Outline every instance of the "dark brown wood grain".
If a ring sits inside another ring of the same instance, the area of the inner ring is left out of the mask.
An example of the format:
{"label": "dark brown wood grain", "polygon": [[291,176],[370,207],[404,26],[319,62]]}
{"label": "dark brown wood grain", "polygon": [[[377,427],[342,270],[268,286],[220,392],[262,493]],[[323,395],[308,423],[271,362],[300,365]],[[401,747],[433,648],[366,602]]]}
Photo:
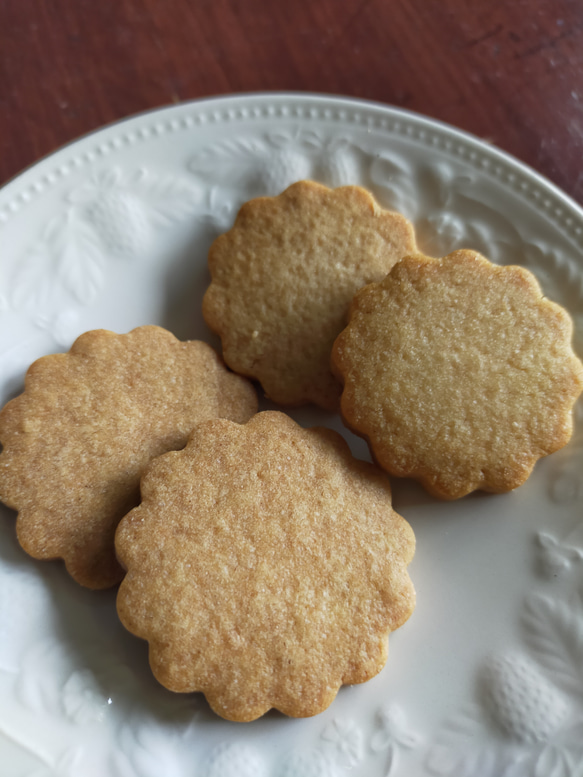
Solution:
{"label": "dark brown wood grain", "polygon": [[401,106],[447,122],[485,138],[534,167],[583,204],[583,3],[579,0],[279,0],[0,0],[0,184],[53,149],[109,122],[165,104],[209,95],[260,90],[300,90],[356,96]]}

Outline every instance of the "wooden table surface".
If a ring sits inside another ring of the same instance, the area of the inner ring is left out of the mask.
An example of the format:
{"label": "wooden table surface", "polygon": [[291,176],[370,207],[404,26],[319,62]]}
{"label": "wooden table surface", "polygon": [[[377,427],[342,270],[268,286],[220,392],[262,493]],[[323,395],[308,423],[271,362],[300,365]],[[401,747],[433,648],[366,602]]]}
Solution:
{"label": "wooden table surface", "polygon": [[0,185],[49,152],[79,136],[112,121],[165,104],[211,95],[266,90],[290,90],[349,95],[401,106],[444,121],[485,138],[532,166],[583,204],[583,3],[579,0],[297,0],[0,0]]}

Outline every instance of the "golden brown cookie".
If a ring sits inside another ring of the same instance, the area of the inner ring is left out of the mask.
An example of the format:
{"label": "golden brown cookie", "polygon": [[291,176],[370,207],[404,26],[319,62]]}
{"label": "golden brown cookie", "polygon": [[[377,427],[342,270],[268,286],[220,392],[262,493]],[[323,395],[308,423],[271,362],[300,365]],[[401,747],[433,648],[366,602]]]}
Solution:
{"label": "golden brown cookie", "polygon": [[80,583],[91,588],[105,588],[118,582],[123,574],[114,554],[114,531],[121,517],[139,501],[139,481],[143,468],[152,457],[184,446],[193,427],[200,421],[223,416],[244,423],[257,409],[255,392],[247,381],[228,372],[214,350],[202,342],[181,342],[160,327],[144,326],[122,336],[99,329],[80,336],[67,354],[45,356],[31,365],[26,376],[24,393],[7,404],[0,414],[0,440],[5,449],[0,456],[0,500],[18,511],[17,530],[20,543],[29,554],[40,559],[63,558],[71,575]]}
{"label": "golden brown cookie", "polygon": [[132,633],[149,641],[152,671],[163,685],[176,692],[202,691],[217,714],[235,721],[252,721],[273,707],[293,717],[311,716],[327,708],[343,683],[362,683],[380,671],[387,658],[387,636],[411,615],[415,594],[406,569],[414,553],[414,534],[405,520],[392,510],[388,478],[373,465],[355,460],[341,436],[329,429],[304,430],[283,413],[263,412],[243,426],[224,420],[206,422],[195,429],[185,450],[161,456],[150,463],[142,480],[142,503],[122,520],[116,534],[117,553],[128,573],[119,589],[117,604],[121,620]]}
{"label": "golden brown cookie", "polygon": [[477,489],[500,493],[516,488],[526,480],[538,459],[564,446],[572,434],[572,407],[583,387],[583,366],[571,350],[572,322],[564,309],[544,298],[532,273],[518,266],[496,266],[474,251],[459,250],[440,260],[417,256],[403,259],[382,282],[366,287],[355,296],[348,326],[335,342],[332,357],[333,369],[343,382],[342,413],[347,425],[370,442],[376,461],[391,474],[416,478],[433,494],[453,500]]}
{"label": "golden brown cookie", "polygon": [[209,326],[221,337],[225,361],[235,371],[260,381],[268,397],[281,404],[294,405],[312,402],[326,409],[337,409],[341,388],[329,370],[329,357],[333,341],[345,325],[348,308],[354,293],[365,284],[381,280],[400,257],[416,251],[412,225],[402,216],[382,209],[368,192],[356,185],[333,189],[308,181],[302,181],[291,186],[279,196],[254,199],[242,207],[231,230],[217,239],[209,251],[209,265],[212,281],[203,301],[203,314]]}

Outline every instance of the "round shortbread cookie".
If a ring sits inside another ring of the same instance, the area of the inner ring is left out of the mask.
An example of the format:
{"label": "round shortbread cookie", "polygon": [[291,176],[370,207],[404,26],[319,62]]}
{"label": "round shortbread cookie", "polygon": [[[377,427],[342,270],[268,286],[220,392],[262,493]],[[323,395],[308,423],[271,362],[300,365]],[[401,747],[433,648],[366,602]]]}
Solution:
{"label": "round shortbread cookie", "polygon": [[303,429],[283,413],[263,412],[243,426],[223,420],[205,422],[195,429],[185,449],[152,460],[142,479],[142,503],[120,522],[116,536],[117,555],[127,572],[118,592],[118,614],[129,631],[149,641],[151,666],[159,682],[176,692],[202,691],[217,714],[231,720],[248,722],[275,708],[293,717],[311,716],[327,708],[343,683],[361,683],[378,673],[386,662],[388,635],[411,615],[416,597],[406,569],[414,553],[414,534],[405,520],[392,510],[388,477],[372,464],[355,460],[341,436],[328,429]]}
{"label": "round shortbread cookie", "polygon": [[68,353],[46,356],[33,363],[26,374],[24,393],[8,403],[0,414],[0,440],[4,448],[0,458],[0,500],[18,511],[17,532],[20,543],[31,556],[42,559],[63,558],[72,577],[87,588],[104,588],[116,584],[124,574],[114,554],[114,531],[121,517],[139,502],[139,480],[144,467],[153,456],[183,447],[196,423],[221,416],[245,423],[257,410],[257,398],[251,385],[244,379],[229,372],[211,347],[198,341],[181,342],[162,328],[146,325],[122,336],[101,329],[79,336]]}
{"label": "round shortbread cookie", "polygon": [[583,387],[583,366],[571,349],[572,321],[564,309],[544,298],[535,277],[523,267],[494,265],[476,252],[461,249],[440,260],[417,256],[404,258],[382,282],[363,288],[353,300],[349,324],[334,344],[331,366],[344,385],[341,404],[346,425],[369,441],[377,462],[391,474],[419,479],[430,493],[452,500],[477,489],[500,493],[516,488],[526,480],[538,459],[566,445],[572,433],[572,408]]}
{"label": "round shortbread cookie", "polygon": [[400,258],[416,251],[413,227],[405,217],[382,209],[368,192],[355,185],[332,190],[315,182],[303,181],[292,185],[279,196],[258,198],[247,203],[240,210],[233,228],[214,242],[209,252],[209,265],[212,281],[203,301],[203,314],[208,324],[221,338],[225,361],[234,371],[259,380],[269,399],[287,406],[311,402],[330,410],[338,409],[341,387],[330,371],[329,358],[333,342],[344,326],[351,299],[357,290],[368,283],[381,280]]}

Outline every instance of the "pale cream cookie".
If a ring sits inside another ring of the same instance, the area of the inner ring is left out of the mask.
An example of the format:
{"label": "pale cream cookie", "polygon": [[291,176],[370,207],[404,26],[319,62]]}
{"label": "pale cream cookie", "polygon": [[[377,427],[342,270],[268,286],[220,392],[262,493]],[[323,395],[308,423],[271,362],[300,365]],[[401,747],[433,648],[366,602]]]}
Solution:
{"label": "pale cream cookie", "polygon": [[17,531],[20,543],[29,554],[38,559],[63,558],[71,575],[80,583],[91,588],[104,588],[119,582],[123,574],[114,554],[114,531],[121,517],[139,501],[139,481],[144,467],[152,457],[184,446],[193,427],[200,421],[223,416],[244,423],[257,411],[257,400],[253,388],[246,380],[229,372],[210,346],[198,341],[181,342],[162,328],[147,325],[122,336],[103,330],[90,331],[77,339],[69,353],[46,356],[33,363],[27,372],[24,393],[8,403],[0,414],[0,440],[4,448],[0,458],[0,499],[18,512]]}
{"label": "pale cream cookie", "polygon": [[333,369],[344,385],[341,404],[345,423],[358,434],[368,439],[377,462],[391,474],[416,478],[434,495],[454,499],[477,489],[501,493],[515,488],[527,479],[537,460],[567,444],[573,430],[572,408],[583,387],[583,366],[571,348],[572,322],[565,309],[543,297],[537,281],[529,271],[517,266],[496,266],[474,251],[459,250],[440,260],[417,256],[404,258],[382,282],[367,286],[354,297],[348,326],[336,340],[332,355]]}
{"label": "pale cream cookie", "polygon": [[226,420],[207,421],[196,428],[184,450],[164,455],[151,462],[142,480],[142,503],[121,520],[116,535],[117,554],[127,573],[119,589],[117,604],[121,620],[131,632],[148,641],[153,672],[162,685],[176,692],[202,691],[217,714],[234,721],[251,721],[273,708],[295,717],[318,714],[331,703],[341,685],[364,682],[379,672],[386,662],[388,635],[410,617],[416,597],[406,569],[414,553],[414,535],[407,522],[392,510],[388,478],[373,465],[355,460],[341,436],[328,429],[304,430],[283,413],[263,412],[241,426]]}
{"label": "pale cream cookie", "polygon": [[341,388],[329,369],[329,357],[333,341],[345,325],[350,302],[355,292],[365,284],[382,279],[400,257],[416,251],[413,227],[405,217],[381,208],[366,190],[354,185],[332,189],[313,182],[303,181],[292,185],[279,196],[253,199],[242,207],[232,228],[213,243],[208,257],[212,281],[203,301],[203,313],[208,325],[221,336],[224,360],[234,371],[259,380],[268,397],[281,404],[294,405],[312,402],[326,409],[337,409]]}

